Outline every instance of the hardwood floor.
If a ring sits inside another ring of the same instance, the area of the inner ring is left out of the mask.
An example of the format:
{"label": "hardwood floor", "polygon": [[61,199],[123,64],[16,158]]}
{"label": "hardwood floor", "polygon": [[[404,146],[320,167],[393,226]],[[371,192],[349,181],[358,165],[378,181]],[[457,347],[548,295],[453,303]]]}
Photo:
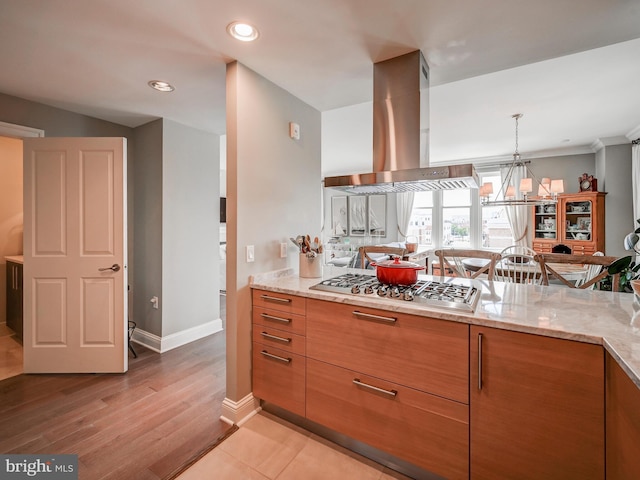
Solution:
{"label": "hardwood floor", "polygon": [[129,372],[125,374],[20,375],[0,381],[0,452],[23,454],[79,454],[79,479],[115,479],[157,480],[165,478],[225,432],[230,426],[219,420],[222,402],[225,396],[225,332],[223,331],[161,355],[134,344],[138,358],[129,357]]}

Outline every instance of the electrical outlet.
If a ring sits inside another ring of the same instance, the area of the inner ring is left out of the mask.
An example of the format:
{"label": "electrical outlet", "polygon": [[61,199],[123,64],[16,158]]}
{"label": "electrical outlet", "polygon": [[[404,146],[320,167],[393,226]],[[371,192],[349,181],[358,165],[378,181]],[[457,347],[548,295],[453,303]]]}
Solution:
{"label": "electrical outlet", "polygon": [[253,262],[255,261],[254,246],[255,245],[247,245],[246,248],[246,262],[248,263]]}
{"label": "electrical outlet", "polygon": [[286,258],[287,256],[287,244],[288,243],[284,242],[280,244],[280,258]]}

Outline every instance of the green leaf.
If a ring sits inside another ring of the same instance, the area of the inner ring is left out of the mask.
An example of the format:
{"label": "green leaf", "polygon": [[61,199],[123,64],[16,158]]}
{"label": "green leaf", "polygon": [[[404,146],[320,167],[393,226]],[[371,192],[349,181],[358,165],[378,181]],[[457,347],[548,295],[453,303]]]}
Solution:
{"label": "green leaf", "polygon": [[620,274],[628,268],[632,261],[632,256],[625,256],[627,257],[622,257],[613,262],[608,268],[608,271],[610,275]]}

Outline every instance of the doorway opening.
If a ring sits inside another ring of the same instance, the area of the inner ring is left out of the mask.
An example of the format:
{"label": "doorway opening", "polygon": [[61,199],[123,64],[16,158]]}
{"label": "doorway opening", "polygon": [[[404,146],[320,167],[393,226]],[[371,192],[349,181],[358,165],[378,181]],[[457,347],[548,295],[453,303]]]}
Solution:
{"label": "doorway opening", "polygon": [[14,324],[17,306],[12,298],[19,287],[18,283],[20,279],[13,269],[8,269],[7,256],[14,267],[23,255],[23,138],[32,137],[44,137],[44,130],[0,122],[0,380],[21,374],[23,370],[23,354],[22,341]]}

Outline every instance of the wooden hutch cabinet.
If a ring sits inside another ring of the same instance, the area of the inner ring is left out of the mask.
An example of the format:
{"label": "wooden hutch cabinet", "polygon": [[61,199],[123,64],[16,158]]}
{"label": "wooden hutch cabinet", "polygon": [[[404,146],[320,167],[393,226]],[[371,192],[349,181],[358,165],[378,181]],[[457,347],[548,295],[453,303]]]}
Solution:
{"label": "wooden hutch cabinet", "polygon": [[553,204],[533,207],[532,223],[533,239],[533,249],[538,253],[550,253],[555,245],[562,244],[568,246],[573,254],[584,255],[592,255],[598,251],[605,253],[605,192],[582,192],[570,194],[559,194],[557,205]]}

